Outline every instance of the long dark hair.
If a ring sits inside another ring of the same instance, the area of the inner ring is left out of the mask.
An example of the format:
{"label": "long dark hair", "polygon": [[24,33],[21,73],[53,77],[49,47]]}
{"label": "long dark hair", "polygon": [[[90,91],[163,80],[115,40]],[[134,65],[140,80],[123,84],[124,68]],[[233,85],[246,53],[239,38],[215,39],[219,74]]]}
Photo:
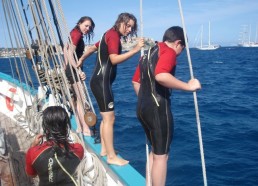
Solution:
{"label": "long dark hair", "polygon": [[121,27],[121,23],[125,23],[125,25],[131,20],[135,21],[134,22],[134,27],[132,27],[132,29],[129,35],[132,37],[133,36],[137,36],[137,30],[138,28],[137,21],[136,17],[132,14],[128,13],[123,13],[119,14],[119,15],[113,27],[116,31],[119,31],[120,25]]}
{"label": "long dark hair", "polygon": [[185,46],[184,32],[182,28],[178,26],[174,26],[169,28],[165,31],[163,38],[163,42],[167,41],[169,42],[173,42],[177,40],[181,40],[181,44]]}
{"label": "long dark hair", "polygon": [[95,24],[92,18],[88,16],[84,16],[80,18],[77,23],[75,27],[75,28],[79,29],[79,25],[85,21],[87,20],[91,22],[91,26],[89,31],[86,35],[86,40],[88,40],[90,42],[91,39],[93,39],[94,33]]}
{"label": "long dark hair", "polygon": [[51,106],[46,108],[43,112],[43,116],[42,127],[47,141],[52,140],[53,140],[55,144],[59,147],[63,146],[66,152],[69,152],[69,141],[68,143],[69,130],[71,129],[71,125],[69,117],[65,109],[60,106]]}

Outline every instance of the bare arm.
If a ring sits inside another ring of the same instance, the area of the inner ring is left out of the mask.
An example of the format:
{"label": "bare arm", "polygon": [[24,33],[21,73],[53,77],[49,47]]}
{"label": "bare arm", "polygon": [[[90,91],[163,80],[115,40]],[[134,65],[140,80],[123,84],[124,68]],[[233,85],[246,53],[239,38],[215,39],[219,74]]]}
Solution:
{"label": "bare arm", "polygon": [[73,55],[76,49],[76,46],[72,44],[68,45],[68,43],[64,48],[64,53],[66,65],[70,65],[67,63],[70,63],[76,70],[76,62]]}
{"label": "bare arm", "polygon": [[172,89],[175,89],[187,91],[195,91],[199,89],[201,89],[201,85],[199,81],[200,80],[195,79],[191,79],[188,83],[182,82],[184,81],[179,80],[173,76],[169,73],[160,73],[155,76],[155,78],[157,82],[165,87]]}
{"label": "bare arm", "polygon": [[97,47],[94,45],[93,45],[87,49],[78,61],[77,67],[81,67],[83,63],[83,61],[93,53],[96,51],[97,51]]}
{"label": "bare arm", "polygon": [[121,63],[128,59],[141,50],[141,49],[144,45],[144,40],[143,38],[139,38],[138,43],[133,49],[125,53],[121,54],[111,54],[109,55],[111,62],[113,65]]}

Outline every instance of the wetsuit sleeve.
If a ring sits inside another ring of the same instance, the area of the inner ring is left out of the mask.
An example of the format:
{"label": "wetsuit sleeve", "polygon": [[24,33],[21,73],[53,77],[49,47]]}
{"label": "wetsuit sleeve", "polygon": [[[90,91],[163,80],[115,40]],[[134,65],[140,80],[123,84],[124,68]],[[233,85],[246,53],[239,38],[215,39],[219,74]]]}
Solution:
{"label": "wetsuit sleeve", "polygon": [[96,44],[95,42],[95,45],[98,49],[100,42],[99,40]]}
{"label": "wetsuit sleeve", "polygon": [[72,30],[70,34],[71,36],[71,38],[73,45],[77,46],[81,39],[81,35],[82,36],[78,30],[74,29],[75,30]]}
{"label": "wetsuit sleeve", "polygon": [[73,147],[73,151],[76,156],[81,160],[83,159],[84,155],[84,150],[81,144],[77,143],[75,143]]}
{"label": "wetsuit sleeve", "polygon": [[32,164],[33,162],[31,154],[33,153],[33,151],[31,147],[27,152],[26,157],[26,166],[25,168],[27,175],[32,176],[38,175],[37,174],[36,170],[32,167]]}
{"label": "wetsuit sleeve", "polygon": [[140,83],[140,71],[139,64],[136,69],[133,77],[132,80],[134,82]]}
{"label": "wetsuit sleeve", "polygon": [[108,53],[111,54],[119,54],[119,47],[121,44],[120,42],[120,38],[117,32],[113,30],[110,30],[106,33],[105,38],[108,48]]}
{"label": "wetsuit sleeve", "polygon": [[161,50],[160,52],[160,56],[155,69],[155,75],[159,74],[160,73],[170,73],[176,64],[176,52],[175,54],[174,50],[170,49],[165,49],[167,50]]}

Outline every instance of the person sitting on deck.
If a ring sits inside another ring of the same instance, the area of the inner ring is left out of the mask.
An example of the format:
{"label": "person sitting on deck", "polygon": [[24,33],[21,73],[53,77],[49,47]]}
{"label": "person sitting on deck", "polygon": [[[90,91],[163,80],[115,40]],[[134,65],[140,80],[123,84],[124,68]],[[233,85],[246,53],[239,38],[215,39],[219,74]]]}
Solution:
{"label": "person sitting on deck", "polygon": [[[76,184],[72,176],[74,174],[77,167],[82,159],[84,154],[84,150],[81,144],[77,143],[70,143],[68,139],[69,133],[71,126],[70,120],[67,113],[65,109],[59,106],[52,106],[47,108],[43,112],[43,116],[42,127],[45,134],[38,134],[33,142],[31,146],[28,150],[26,156],[26,171],[27,175],[32,177],[39,176],[39,185],[49,186],[52,185],[60,185],[65,186],[76,185]],[[43,137],[46,138],[46,142],[40,143],[43,141]]]}

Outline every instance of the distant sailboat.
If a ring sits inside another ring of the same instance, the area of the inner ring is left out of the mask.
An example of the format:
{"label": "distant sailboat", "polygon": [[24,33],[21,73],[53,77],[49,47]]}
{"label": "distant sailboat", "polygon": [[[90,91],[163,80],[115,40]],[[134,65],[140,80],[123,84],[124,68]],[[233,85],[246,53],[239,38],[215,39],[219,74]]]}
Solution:
{"label": "distant sailboat", "polygon": [[217,45],[211,44],[210,37],[210,21],[209,24],[209,32],[208,41],[208,45],[203,45],[203,26],[202,24],[200,38],[201,41],[200,46],[196,46],[197,49],[202,50],[215,50],[219,48],[220,46],[221,45]]}
{"label": "distant sailboat", "polygon": [[251,41],[251,25],[249,25],[249,29],[248,30],[248,25],[242,25],[242,31],[240,33],[240,43],[239,41],[238,46],[243,47],[258,47],[257,34],[258,36],[258,27],[257,25],[256,32],[255,41],[253,41],[255,42]]}

